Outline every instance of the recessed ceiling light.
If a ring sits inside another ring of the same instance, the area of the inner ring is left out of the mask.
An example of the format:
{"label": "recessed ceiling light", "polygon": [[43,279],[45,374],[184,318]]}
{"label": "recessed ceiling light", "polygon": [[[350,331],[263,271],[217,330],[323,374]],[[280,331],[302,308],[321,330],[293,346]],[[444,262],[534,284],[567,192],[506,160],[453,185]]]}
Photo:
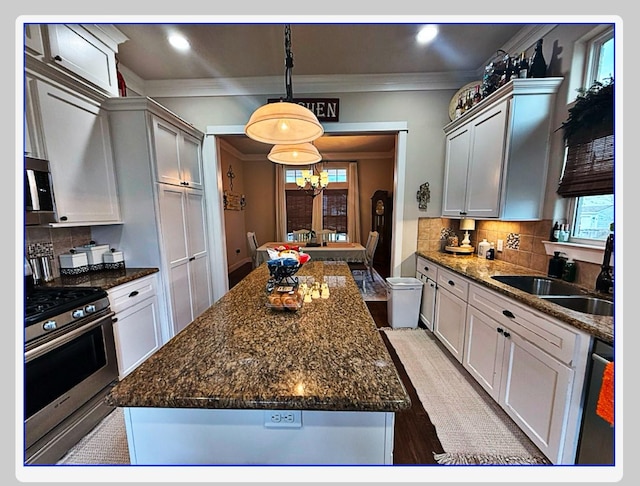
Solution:
{"label": "recessed ceiling light", "polygon": [[182,36],[178,34],[173,34],[169,36],[169,41],[172,46],[181,51],[185,51],[190,49],[190,45],[187,39]]}
{"label": "recessed ceiling light", "polygon": [[425,44],[431,41],[436,37],[438,33],[438,29],[437,25],[429,24],[421,28],[416,37],[417,41],[422,44]]}

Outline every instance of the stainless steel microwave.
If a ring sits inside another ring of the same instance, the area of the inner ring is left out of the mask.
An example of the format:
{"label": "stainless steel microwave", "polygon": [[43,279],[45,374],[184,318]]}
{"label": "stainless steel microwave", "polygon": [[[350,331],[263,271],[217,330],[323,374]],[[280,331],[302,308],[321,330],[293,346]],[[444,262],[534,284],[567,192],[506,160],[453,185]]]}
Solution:
{"label": "stainless steel microwave", "polygon": [[38,225],[50,223],[56,221],[55,208],[55,202],[49,164],[47,160],[38,159],[30,157],[25,157],[25,173],[24,177],[25,205],[25,225]]}

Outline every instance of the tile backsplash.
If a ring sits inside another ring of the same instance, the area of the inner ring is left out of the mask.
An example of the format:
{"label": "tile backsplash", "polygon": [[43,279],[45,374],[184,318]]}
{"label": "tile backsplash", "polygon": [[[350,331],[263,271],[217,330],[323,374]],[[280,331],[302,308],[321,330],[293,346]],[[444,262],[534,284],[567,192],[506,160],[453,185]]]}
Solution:
{"label": "tile backsplash", "polygon": [[[543,240],[548,240],[553,223],[552,220],[512,222],[476,220],[476,229],[469,232],[472,246],[477,247],[477,243],[485,238],[490,242],[494,242],[496,247],[495,258],[540,272],[547,273],[549,258],[545,251]],[[446,236],[457,235],[461,241],[465,232],[459,229],[459,220],[444,218],[418,218],[418,231],[417,250],[422,252],[435,251],[444,251]],[[577,270],[575,283],[588,288],[593,288],[600,269],[599,265],[580,261],[576,261]],[[497,239],[503,240],[504,244],[502,253],[497,251]]]}
{"label": "tile backsplash", "polygon": [[87,244],[91,241],[91,227],[56,228],[36,227],[26,227],[25,236],[25,255],[30,256],[51,256],[52,275],[56,278],[60,276],[60,269],[58,255],[68,253],[71,248]]}

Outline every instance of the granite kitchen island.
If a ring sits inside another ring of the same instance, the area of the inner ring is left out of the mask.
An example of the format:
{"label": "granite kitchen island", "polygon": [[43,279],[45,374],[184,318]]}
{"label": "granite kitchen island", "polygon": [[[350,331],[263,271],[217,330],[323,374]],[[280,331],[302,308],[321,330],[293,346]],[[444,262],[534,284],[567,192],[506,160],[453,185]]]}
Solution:
{"label": "granite kitchen island", "polygon": [[124,409],[131,463],[150,465],[217,464],[316,464],[393,464],[394,412],[410,407],[410,399],[345,262],[311,262],[302,266],[297,275],[302,281],[311,279],[329,284],[329,299],[315,299],[296,312],[274,310],[268,307],[265,288],[269,275],[266,264],[261,265],[111,390],[108,402]]}

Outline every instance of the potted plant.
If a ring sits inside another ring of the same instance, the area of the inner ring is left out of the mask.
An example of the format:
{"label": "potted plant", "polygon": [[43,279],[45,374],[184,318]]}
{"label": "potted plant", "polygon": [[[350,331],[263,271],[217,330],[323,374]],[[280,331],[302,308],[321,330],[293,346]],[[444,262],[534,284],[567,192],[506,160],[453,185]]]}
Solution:
{"label": "potted plant", "polygon": [[564,138],[568,146],[588,142],[607,135],[613,134],[614,120],[614,78],[608,78],[601,82],[596,81],[589,89],[582,88],[578,89],[579,94],[574,104],[569,110],[569,117],[561,126]]}

